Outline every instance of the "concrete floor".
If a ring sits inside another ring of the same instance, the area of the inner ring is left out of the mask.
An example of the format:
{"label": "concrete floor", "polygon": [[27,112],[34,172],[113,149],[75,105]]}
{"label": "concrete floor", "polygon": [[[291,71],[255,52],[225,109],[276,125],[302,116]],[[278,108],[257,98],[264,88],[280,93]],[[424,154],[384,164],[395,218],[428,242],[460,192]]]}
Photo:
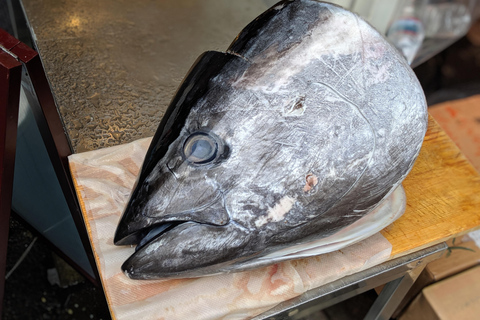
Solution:
{"label": "concrete floor", "polygon": [[[109,311],[104,299],[102,290],[95,287],[87,281],[52,252],[47,243],[39,237],[34,243],[24,260],[6,281],[4,302],[2,319],[6,320],[49,319],[75,319],[79,320],[88,319],[101,319],[106,320],[110,319]],[[7,274],[36,237],[18,220],[11,217],[7,258]],[[51,284],[55,278],[55,271],[58,271],[59,279],[59,284]]]}
{"label": "concrete floor", "polygon": [[[6,320],[23,319],[110,319],[108,308],[105,302],[102,291],[83,279],[72,270],[60,271],[59,275],[64,287],[52,283],[52,276],[49,281],[48,274],[60,270],[65,270],[64,265],[52,252],[47,244],[41,239],[36,239],[25,259],[6,281],[4,305],[2,318]],[[460,98],[480,93],[480,43],[476,41],[475,35],[460,40],[450,48],[420,66],[415,70],[424,88],[429,104]],[[304,319],[346,319],[353,320],[363,318],[376,296],[375,291],[370,291],[320,312],[311,315]],[[19,221],[13,218],[10,225],[9,249],[7,260],[7,272],[11,269],[35,238],[33,234]],[[0,9],[0,22],[6,23],[5,17]],[[5,5],[5,0],[0,0],[0,6]]]}

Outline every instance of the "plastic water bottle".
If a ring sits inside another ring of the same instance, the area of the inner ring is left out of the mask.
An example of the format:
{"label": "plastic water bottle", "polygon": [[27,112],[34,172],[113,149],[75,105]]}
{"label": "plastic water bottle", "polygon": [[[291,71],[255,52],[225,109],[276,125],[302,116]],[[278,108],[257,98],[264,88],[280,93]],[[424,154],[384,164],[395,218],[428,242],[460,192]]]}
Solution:
{"label": "plastic water bottle", "polygon": [[425,35],[424,28],[422,22],[418,18],[414,17],[404,17],[395,20],[391,25],[388,30],[386,35],[390,42],[398,48],[403,54],[407,60],[410,65],[415,57],[418,51],[422,45]]}

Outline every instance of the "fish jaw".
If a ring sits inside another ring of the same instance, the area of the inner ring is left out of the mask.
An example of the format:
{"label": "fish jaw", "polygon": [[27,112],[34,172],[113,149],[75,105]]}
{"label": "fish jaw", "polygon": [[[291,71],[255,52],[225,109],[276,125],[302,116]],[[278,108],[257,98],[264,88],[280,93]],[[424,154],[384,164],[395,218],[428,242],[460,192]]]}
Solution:
{"label": "fish jaw", "polygon": [[[195,189],[186,189],[182,180],[178,181],[169,173],[156,174],[161,169],[157,169],[140,184],[136,187],[117,227],[114,239],[115,245],[131,245],[138,244],[149,233],[151,229],[163,224],[170,223],[174,224],[189,221],[221,226],[226,224],[231,220],[225,207],[222,192],[205,184],[201,178],[190,183],[195,186],[204,184],[202,198],[193,196]],[[179,189],[183,192],[175,192]]]}
{"label": "fish jaw", "polygon": [[[154,136],[148,150],[140,173],[135,184],[131,195],[117,227],[113,241],[117,245],[133,245],[139,243],[147,230],[156,224],[173,221],[187,221],[191,220],[199,222],[220,225],[226,224],[229,220],[228,214],[223,206],[221,196],[217,196],[214,201],[204,201],[202,208],[191,208],[187,211],[174,210],[167,214],[165,206],[152,205],[152,200],[159,185],[165,185],[165,181],[172,179],[173,172],[168,166],[171,159],[168,153],[181,141],[180,136],[183,132],[184,124],[192,108],[208,89],[210,79],[215,77],[228,63],[233,62],[240,66],[236,72],[241,73],[247,62],[237,55],[213,51],[208,51],[201,55],[194,64],[175,95]],[[205,214],[200,213],[205,210]]]}
{"label": "fish jaw", "polygon": [[239,260],[244,260],[258,251],[251,247],[258,241],[251,241],[252,233],[237,224],[231,223],[225,226],[216,226],[191,222],[185,222],[162,234],[140,248],[126,260],[122,266],[122,270],[130,278],[143,280],[165,278],[175,278],[214,274]]}

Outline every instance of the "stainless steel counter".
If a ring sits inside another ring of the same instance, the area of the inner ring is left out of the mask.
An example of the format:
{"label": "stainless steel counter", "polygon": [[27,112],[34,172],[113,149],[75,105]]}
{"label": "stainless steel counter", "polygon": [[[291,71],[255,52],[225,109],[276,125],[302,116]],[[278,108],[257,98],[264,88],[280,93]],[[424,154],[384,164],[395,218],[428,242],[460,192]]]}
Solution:
{"label": "stainless steel counter", "polygon": [[117,0],[93,1],[22,0],[35,43],[42,59],[65,129],[74,153],[116,145],[153,135],[177,87],[197,57],[203,52],[209,50],[224,51],[242,28],[259,14],[268,8],[272,1],[247,0],[238,1],[210,0],[199,1],[193,0],[133,1]]}
{"label": "stainless steel counter", "polygon": [[[41,56],[72,151],[76,153],[129,142],[153,135],[176,89],[194,61],[203,52],[209,50],[224,51],[243,27],[278,0],[245,0],[239,1],[217,0],[164,0],[160,1],[146,0],[133,1],[121,0],[96,1],[22,0],[36,47]],[[456,38],[426,40],[414,61],[414,67],[451,44]]]}

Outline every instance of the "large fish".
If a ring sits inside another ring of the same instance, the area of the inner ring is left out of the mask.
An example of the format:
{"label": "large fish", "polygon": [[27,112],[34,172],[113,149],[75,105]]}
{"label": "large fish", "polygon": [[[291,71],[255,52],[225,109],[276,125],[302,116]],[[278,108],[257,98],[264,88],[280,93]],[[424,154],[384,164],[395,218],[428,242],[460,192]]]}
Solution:
{"label": "large fish", "polygon": [[312,0],[280,1],[253,21],[239,34],[225,53],[210,51],[200,56],[184,80],[162,120],[149,148],[136,184],[116,231],[114,242],[118,245],[137,245],[137,251],[121,266],[128,276],[137,279],[198,276],[240,270],[285,259],[274,253],[336,234],[373,211],[385,199],[392,196],[410,170],[420,150],[427,126],[426,104],[422,89],[407,62],[377,31],[356,15],[337,6]]}

